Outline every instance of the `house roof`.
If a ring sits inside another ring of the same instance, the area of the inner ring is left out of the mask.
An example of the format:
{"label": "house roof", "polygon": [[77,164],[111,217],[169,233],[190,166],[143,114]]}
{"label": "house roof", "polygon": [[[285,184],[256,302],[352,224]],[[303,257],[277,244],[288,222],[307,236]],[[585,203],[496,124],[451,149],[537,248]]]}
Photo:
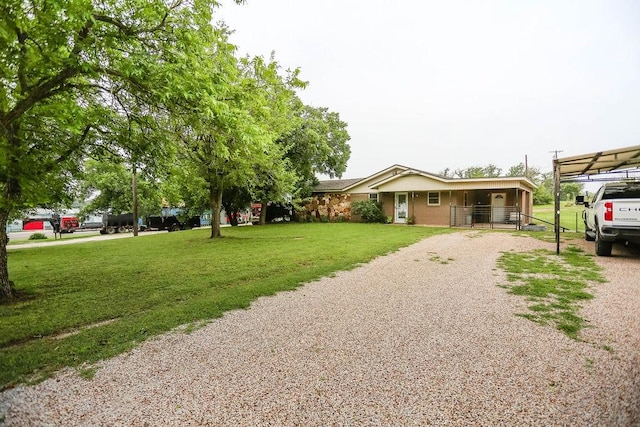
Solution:
{"label": "house roof", "polygon": [[314,192],[344,191],[347,188],[363,180],[365,178],[356,178],[354,179],[337,179],[320,181],[314,188]]}
{"label": "house roof", "polygon": [[532,181],[525,177],[493,177],[471,178],[456,178],[446,177],[421,170],[401,165],[396,164],[365,178],[321,181],[314,189],[315,193],[324,193],[333,191],[340,192],[344,192],[360,186],[364,185],[373,190],[377,190],[386,185],[395,181],[406,177],[415,176],[426,178],[435,181],[439,182],[443,185],[447,186],[451,184],[467,184],[473,188],[484,182],[488,184],[496,185],[496,183],[502,183],[506,184],[516,181],[521,185],[533,189],[537,187]]}
{"label": "house roof", "polygon": [[397,174],[395,174],[375,183],[369,186],[374,189],[384,184],[406,176],[415,175],[421,176],[437,180],[438,181],[445,182],[452,179],[439,175],[416,169],[403,167],[405,170]]}
{"label": "house roof", "polygon": [[408,167],[396,164],[387,168],[375,173],[348,186],[343,190],[348,190],[354,187],[354,186],[362,184],[366,182],[374,182],[383,179],[383,177],[387,176],[391,173],[395,175],[396,174],[400,173],[409,169]]}
{"label": "house roof", "polygon": [[382,179],[382,177],[387,175],[396,169],[401,171],[410,169],[404,166],[395,164],[395,165],[375,173],[365,178],[345,179],[336,179],[320,181],[314,188],[312,192],[323,193],[334,191],[340,191],[338,192],[346,191],[356,186],[365,182],[369,182]]}

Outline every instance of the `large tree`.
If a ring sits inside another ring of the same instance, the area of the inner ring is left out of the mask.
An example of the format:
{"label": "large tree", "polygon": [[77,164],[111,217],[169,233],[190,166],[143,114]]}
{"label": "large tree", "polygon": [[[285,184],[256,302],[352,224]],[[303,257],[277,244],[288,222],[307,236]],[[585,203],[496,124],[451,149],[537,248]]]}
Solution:
{"label": "large tree", "polygon": [[317,174],[323,174],[332,177],[339,177],[346,171],[347,163],[350,157],[351,151],[349,144],[350,137],[347,131],[347,123],[341,120],[338,113],[330,111],[324,107],[316,107],[304,105],[299,111],[299,119],[297,127],[282,139],[287,149],[286,155],[297,174],[297,187],[303,197],[307,195],[315,183]]}
{"label": "large tree", "polygon": [[6,222],[22,209],[67,197],[68,187],[83,160],[106,140],[99,135],[105,129],[103,121],[112,100],[114,88],[131,93],[140,103],[154,103],[171,98],[168,93],[184,91],[183,83],[189,74],[176,74],[175,69],[203,39],[195,34],[211,32],[211,11],[215,1],[163,0],[67,0],[63,2],[40,0],[4,0],[0,6],[0,296],[9,299],[14,296],[7,266]]}
{"label": "large tree", "polygon": [[509,168],[506,176],[515,177],[526,177],[530,179],[534,183],[538,184],[542,178],[542,174],[539,168],[534,166],[526,166],[522,161],[516,165]]}
{"label": "large tree", "polygon": [[212,218],[211,238],[220,237],[220,225],[217,219],[221,209],[224,191],[227,187],[244,185],[253,190],[258,173],[267,169],[277,174],[280,182],[285,181],[283,150],[274,140],[290,126],[287,120],[290,102],[296,88],[304,85],[298,78],[298,70],[288,71],[282,76],[278,64],[272,59],[266,62],[262,57],[236,59],[234,55],[235,47],[227,43],[227,33],[221,29],[217,34],[216,45],[193,66],[201,80],[193,82],[200,85],[200,95],[191,109],[187,108],[181,115],[175,117],[179,124],[177,136],[182,146],[181,154],[186,168],[194,170],[206,183]]}
{"label": "large tree", "polygon": [[298,126],[300,119],[298,111],[301,104],[295,93],[296,89],[304,88],[307,84],[298,78],[299,70],[287,70],[286,75],[281,76],[279,67],[272,54],[270,61],[265,61],[261,56],[251,59],[247,57],[241,61],[243,74],[248,77],[256,86],[261,88],[260,102],[248,104],[252,115],[260,122],[261,126],[270,136],[269,153],[266,161],[253,163],[251,178],[244,182],[254,199],[260,201],[262,206],[259,224],[266,223],[267,208],[270,202],[284,203],[295,189],[296,175],[287,154],[288,146],[282,143],[282,138]]}
{"label": "large tree", "polygon": [[[100,161],[92,159],[88,159],[85,164],[82,179],[82,194],[86,195],[89,202],[82,208],[81,215],[87,215],[97,212],[111,212],[116,214],[133,212],[132,172],[130,166],[123,162],[109,161]],[[162,198],[161,187],[154,177],[148,177],[143,174],[137,181],[139,216],[158,214],[162,205]]]}
{"label": "large tree", "polygon": [[277,141],[283,148],[290,172],[294,174],[295,183],[293,187],[289,189],[287,194],[280,181],[274,179],[271,169],[263,172],[258,192],[262,197],[262,207],[260,223],[264,225],[267,215],[267,201],[280,201],[285,195],[294,200],[299,200],[309,196],[313,187],[317,182],[316,174],[323,174],[331,177],[340,176],[345,172],[351,151],[348,142],[350,137],[347,131],[347,123],[341,120],[338,113],[329,111],[328,108],[304,105],[296,96],[293,100],[291,123],[294,125],[290,131],[282,134]]}
{"label": "large tree", "polygon": [[180,151],[178,156],[174,157],[174,163],[167,168],[168,177],[159,183],[161,192],[165,201],[171,206],[180,207],[180,214],[185,220],[194,216],[199,216],[208,211],[210,207],[207,182],[191,162],[184,159]]}

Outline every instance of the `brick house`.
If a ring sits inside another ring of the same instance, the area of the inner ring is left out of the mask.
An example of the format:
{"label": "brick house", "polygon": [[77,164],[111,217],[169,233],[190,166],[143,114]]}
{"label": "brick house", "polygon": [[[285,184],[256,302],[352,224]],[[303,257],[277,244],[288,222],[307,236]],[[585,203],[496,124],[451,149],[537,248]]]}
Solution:
{"label": "brick house", "polygon": [[365,178],[355,179],[338,179],[322,181],[314,188],[312,199],[306,206],[304,214],[320,218],[352,220],[351,207],[351,202],[358,200],[374,200],[382,203],[382,209],[391,222],[441,226],[478,226],[523,225],[529,223],[528,218],[532,215],[534,183],[525,177],[449,178],[401,165],[394,165]]}

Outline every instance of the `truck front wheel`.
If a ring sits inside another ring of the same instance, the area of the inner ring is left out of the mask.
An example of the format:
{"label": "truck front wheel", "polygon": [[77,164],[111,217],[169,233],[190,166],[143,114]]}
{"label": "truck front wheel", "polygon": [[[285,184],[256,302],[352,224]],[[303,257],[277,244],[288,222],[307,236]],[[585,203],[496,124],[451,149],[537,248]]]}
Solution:
{"label": "truck front wheel", "polygon": [[611,256],[612,250],[612,242],[608,241],[603,241],[601,237],[600,232],[598,228],[596,228],[595,247],[595,251],[598,256]]}

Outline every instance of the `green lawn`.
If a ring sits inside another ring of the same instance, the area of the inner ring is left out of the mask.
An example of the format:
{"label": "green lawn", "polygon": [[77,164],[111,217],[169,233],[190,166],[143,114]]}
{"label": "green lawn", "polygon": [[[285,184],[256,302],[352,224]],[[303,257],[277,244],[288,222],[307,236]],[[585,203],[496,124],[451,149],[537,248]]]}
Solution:
{"label": "green lawn", "polygon": [[541,249],[521,253],[511,252],[504,252],[498,261],[498,265],[507,272],[508,284],[504,286],[510,294],[526,297],[530,312],[517,314],[542,325],[552,324],[573,339],[579,339],[579,331],[589,324],[580,314],[582,302],[594,298],[591,289],[594,283],[602,283],[606,281],[601,272],[601,268],[594,262],[593,258],[574,246],[569,246],[556,256],[553,251]]}
{"label": "green lawn", "polygon": [[[560,203],[560,225],[568,229],[568,231],[579,232],[585,232],[584,223],[582,219],[582,213],[585,208],[581,205],[576,205],[571,202],[565,202]],[[536,221],[536,219],[532,219],[531,221],[542,225],[546,225],[548,229],[553,229],[554,219],[554,205],[541,205],[533,207],[533,215],[535,218],[549,222],[551,225],[542,223],[541,221]]]}
{"label": "green lawn", "polygon": [[302,283],[355,266],[434,234],[447,232],[452,229],[368,224],[291,224],[223,229],[224,239],[208,240],[209,229],[164,233],[150,236],[27,249],[14,249],[9,252],[9,270],[21,299],[11,304],[0,305],[0,389],[22,382],[38,381],[65,366],[77,366],[113,356],[129,349],[148,338],[185,324],[196,326],[229,310],[248,307],[257,297],[295,288]]}

